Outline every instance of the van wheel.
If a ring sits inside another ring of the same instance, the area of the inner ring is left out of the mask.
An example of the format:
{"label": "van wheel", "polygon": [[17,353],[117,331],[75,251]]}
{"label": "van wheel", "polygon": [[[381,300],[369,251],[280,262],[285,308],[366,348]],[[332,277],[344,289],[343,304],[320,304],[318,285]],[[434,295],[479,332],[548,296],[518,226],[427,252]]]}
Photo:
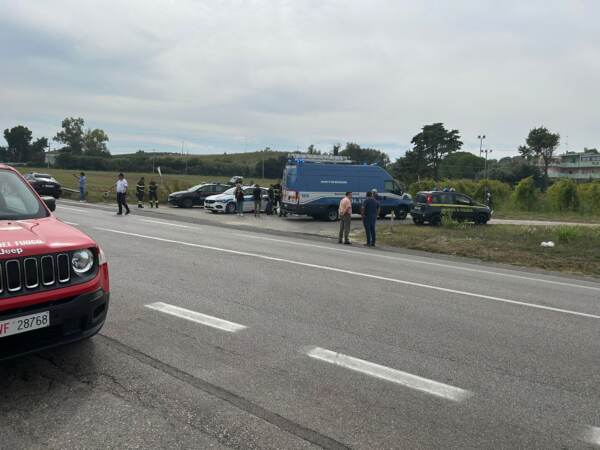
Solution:
{"label": "van wheel", "polygon": [[330,207],[332,208],[329,208],[326,215],[326,219],[329,221],[337,221],[338,219],[338,208],[334,207]]}
{"label": "van wheel", "polygon": [[231,214],[235,213],[236,209],[236,204],[232,202],[227,204],[225,211],[227,214]]}
{"label": "van wheel", "polygon": [[485,214],[478,214],[475,218],[475,223],[481,225],[485,225],[488,221],[489,220],[487,215]]}
{"label": "van wheel", "polygon": [[397,207],[394,211],[394,218],[398,220],[402,220],[406,219],[408,212],[409,211],[404,208],[400,207]]}
{"label": "van wheel", "polygon": [[193,206],[193,200],[189,198],[185,199],[184,199],[182,207],[183,206],[185,208],[192,208]]}
{"label": "van wheel", "polygon": [[430,217],[429,222],[432,226],[439,226],[441,223],[441,215],[439,214],[435,214]]}

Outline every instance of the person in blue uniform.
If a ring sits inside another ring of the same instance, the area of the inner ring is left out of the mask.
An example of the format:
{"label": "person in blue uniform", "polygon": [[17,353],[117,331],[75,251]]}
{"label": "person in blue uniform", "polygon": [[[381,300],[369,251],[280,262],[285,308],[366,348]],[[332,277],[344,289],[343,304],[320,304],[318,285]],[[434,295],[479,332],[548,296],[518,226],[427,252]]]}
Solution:
{"label": "person in blue uniform", "polygon": [[376,243],[376,228],[377,218],[379,214],[380,204],[374,197],[373,192],[369,191],[366,194],[367,197],[362,204],[361,213],[367,241],[365,245],[370,247],[374,247]]}

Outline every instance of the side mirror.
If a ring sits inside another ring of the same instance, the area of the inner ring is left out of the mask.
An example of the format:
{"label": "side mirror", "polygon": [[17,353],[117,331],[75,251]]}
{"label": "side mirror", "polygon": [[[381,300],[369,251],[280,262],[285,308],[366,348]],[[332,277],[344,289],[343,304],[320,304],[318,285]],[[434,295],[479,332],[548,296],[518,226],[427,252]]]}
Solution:
{"label": "side mirror", "polygon": [[54,197],[48,196],[43,196],[42,199],[50,211],[54,212],[56,208],[56,201]]}

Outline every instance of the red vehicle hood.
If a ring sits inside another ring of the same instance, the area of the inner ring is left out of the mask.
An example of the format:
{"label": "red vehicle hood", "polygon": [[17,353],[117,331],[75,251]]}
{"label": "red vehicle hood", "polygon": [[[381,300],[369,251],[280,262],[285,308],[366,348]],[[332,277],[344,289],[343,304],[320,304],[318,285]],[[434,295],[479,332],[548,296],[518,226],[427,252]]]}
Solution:
{"label": "red vehicle hood", "polygon": [[18,221],[0,221],[0,259],[8,259],[18,257],[72,250],[80,248],[96,247],[95,242],[84,233],[60,221],[51,215],[47,218]]}

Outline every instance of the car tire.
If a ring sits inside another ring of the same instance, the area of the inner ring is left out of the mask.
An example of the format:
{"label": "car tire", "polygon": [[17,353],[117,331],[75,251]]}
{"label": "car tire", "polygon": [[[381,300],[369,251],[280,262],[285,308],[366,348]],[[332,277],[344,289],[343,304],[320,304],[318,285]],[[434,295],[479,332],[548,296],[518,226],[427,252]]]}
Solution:
{"label": "car tire", "polygon": [[226,205],[225,212],[227,214],[234,214],[236,211],[236,204],[232,202],[231,202]]}
{"label": "car tire", "polygon": [[330,207],[327,211],[327,212],[325,217],[328,221],[333,222],[337,221],[339,219],[338,212],[338,208],[336,207]]}
{"label": "car tire", "polygon": [[475,223],[479,225],[486,225],[489,219],[487,215],[482,213],[479,213],[475,218]]}
{"label": "car tire", "polygon": [[182,205],[185,208],[192,208],[193,206],[193,200],[190,198],[188,198],[183,200]]}
{"label": "car tire", "polygon": [[423,219],[415,218],[413,216],[413,223],[416,225],[420,226],[424,224],[424,223]]}
{"label": "car tire", "polygon": [[402,207],[398,207],[394,209],[394,218],[397,220],[405,220],[408,214],[408,210]]}
{"label": "car tire", "polygon": [[440,214],[434,214],[430,217],[429,221],[430,225],[435,226],[439,226],[441,223],[442,219]]}

